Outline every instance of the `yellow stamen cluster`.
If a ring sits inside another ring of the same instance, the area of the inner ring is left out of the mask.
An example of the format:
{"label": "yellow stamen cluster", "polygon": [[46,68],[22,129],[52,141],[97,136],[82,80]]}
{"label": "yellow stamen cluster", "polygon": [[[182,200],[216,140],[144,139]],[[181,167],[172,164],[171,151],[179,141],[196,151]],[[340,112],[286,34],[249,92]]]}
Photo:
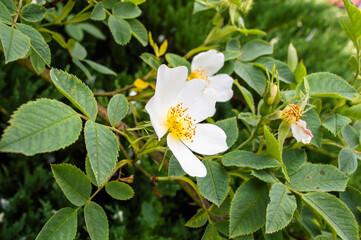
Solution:
{"label": "yellow stamen cluster", "polygon": [[195,131],[196,127],[193,123],[195,120],[190,117],[186,112],[189,109],[182,106],[182,102],[174,107],[170,108],[167,114],[167,122],[170,133],[174,136],[183,140],[193,142],[192,138],[195,134]]}
{"label": "yellow stamen cluster", "polygon": [[197,70],[193,70],[190,74],[187,79],[188,81],[194,79],[200,79],[204,80],[208,83],[209,83],[208,76],[208,75],[204,70],[200,69],[195,69]]}
{"label": "yellow stamen cluster", "polygon": [[297,124],[302,116],[303,116],[302,114],[303,110],[302,109],[301,110],[299,105],[291,104],[289,104],[282,112],[282,120],[289,124]]}

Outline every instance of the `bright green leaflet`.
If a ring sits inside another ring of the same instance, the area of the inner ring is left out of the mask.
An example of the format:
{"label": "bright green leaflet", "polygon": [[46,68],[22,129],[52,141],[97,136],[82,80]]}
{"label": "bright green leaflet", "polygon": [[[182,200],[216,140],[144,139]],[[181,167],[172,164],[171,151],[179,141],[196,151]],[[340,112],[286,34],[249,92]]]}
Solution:
{"label": "bright green leaflet", "polygon": [[126,100],[125,96],[121,94],[117,94],[110,99],[107,110],[108,110],[108,117],[110,122],[112,126],[114,126],[122,120],[126,115],[128,111],[129,107],[128,101]]}
{"label": "bright green leaflet", "polygon": [[85,59],[84,61],[92,68],[97,71],[103,74],[109,75],[113,75],[116,76],[117,74],[112,70],[105,66],[93,61]]}
{"label": "bright green leaflet", "polygon": [[335,135],[341,131],[347,124],[351,122],[352,121],[348,118],[338,114],[333,114],[324,121],[322,125],[331,132]]}
{"label": "bright green leaflet", "polygon": [[106,13],[103,7],[102,2],[98,2],[95,6],[91,14],[91,17],[89,17],[93,20],[101,21],[105,19],[106,17]]}
{"label": "bright green leaflet", "polygon": [[114,5],[112,11],[115,16],[125,19],[130,19],[138,17],[141,13],[141,10],[137,6],[132,3],[128,2],[121,2]]}
{"label": "bright green leaflet", "polygon": [[114,38],[115,42],[121,45],[125,45],[126,44],[130,41],[131,37],[131,29],[129,24],[128,23],[128,22],[121,18],[120,17],[111,15],[108,20],[108,24],[111,32]]}
{"label": "bright green leaflet", "polygon": [[148,45],[148,34],[146,29],[142,23],[136,19],[128,19],[127,21],[130,26],[132,35],[141,43],[144,47]]}
{"label": "bright green leaflet", "polygon": [[118,200],[127,200],[133,197],[134,195],[134,190],[127,184],[122,182],[116,181],[110,181],[105,185],[105,189],[108,194],[112,197]]}
{"label": "bright green leaflet", "polygon": [[207,217],[207,212],[203,209],[198,209],[197,213],[188,221],[185,224],[185,226],[193,228],[198,228],[204,226],[207,222],[208,218]]}
{"label": "bright green leaflet", "polygon": [[142,53],[140,56],[141,59],[147,64],[155,70],[159,69],[158,68],[161,64],[160,60],[154,55],[149,53]]}
{"label": "bright green leaflet", "polygon": [[259,57],[265,55],[269,55],[273,53],[273,48],[271,44],[267,42],[258,39],[246,43],[240,50],[241,54],[239,58],[242,61],[246,62],[254,60]]}
{"label": "bright green leaflet", "polygon": [[229,152],[222,156],[222,164],[226,166],[251,167],[249,168],[257,169],[257,170],[276,167],[280,167],[280,163],[275,159],[271,157],[263,155],[258,155],[252,152],[250,152],[242,150],[234,150],[236,151]]}
{"label": "bright green leaflet", "polygon": [[266,86],[266,79],[262,71],[258,68],[252,65],[253,64],[238,62],[237,60],[234,65],[234,70],[237,75],[241,78],[252,88],[260,95],[262,96],[265,90]]}

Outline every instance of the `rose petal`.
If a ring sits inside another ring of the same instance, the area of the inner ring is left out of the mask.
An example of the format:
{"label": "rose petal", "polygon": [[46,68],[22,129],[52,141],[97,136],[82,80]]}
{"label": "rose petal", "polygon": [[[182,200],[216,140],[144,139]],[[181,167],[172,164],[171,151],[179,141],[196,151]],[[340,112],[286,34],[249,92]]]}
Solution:
{"label": "rose petal", "polygon": [[210,82],[207,88],[206,87],[206,92],[209,88],[214,90],[216,94],[216,98],[217,102],[225,102],[230,100],[233,95],[232,87],[233,85],[233,78],[232,78],[227,74],[217,74],[217,75],[209,77],[208,79]]}
{"label": "rose petal", "polygon": [[182,105],[188,109],[186,112],[191,118],[195,120],[195,124],[207,118],[213,116],[216,110],[215,108],[216,100],[216,96],[212,90],[206,93],[205,94],[204,90],[207,84],[204,80],[196,79],[187,82],[181,90],[178,95],[174,103],[175,105],[182,102]]}
{"label": "rose petal", "polygon": [[178,161],[185,172],[189,175],[195,177],[205,177],[207,173],[206,167],[203,164],[182,142],[180,139],[176,138],[171,134],[168,134],[167,138],[167,142],[168,146]]}
{"label": "rose petal", "polygon": [[189,141],[184,141],[182,142],[193,151],[202,154],[207,155],[211,155],[219,153],[227,150],[228,148],[226,141],[227,136],[223,130],[219,127],[215,125],[211,124],[196,124],[195,134],[192,138],[193,142]]}
{"label": "rose petal", "polygon": [[217,72],[223,67],[224,63],[224,57],[223,53],[219,53],[218,54],[216,50],[208,50],[210,51],[200,53],[195,56],[192,61],[191,66],[192,71],[199,69],[203,70],[210,76],[214,75]]}
{"label": "rose petal", "polygon": [[309,144],[310,143],[313,136],[310,130],[306,128],[306,122],[302,120],[298,120],[300,121],[296,124],[292,124],[291,127],[294,138],[299,142],[301,141],[305,144]]}
{"label": "rose petal", "polygon": [[168,130],[167,123],[166,125],[167,119],[167,115],[160,111],[159,104],[156,104],[157,102],[155,98],[155,96],[153,96],[148,102],[145,107],[145,108],[148,113],[149,114],[151,123],[159,139],[163,137],[164,135]]}

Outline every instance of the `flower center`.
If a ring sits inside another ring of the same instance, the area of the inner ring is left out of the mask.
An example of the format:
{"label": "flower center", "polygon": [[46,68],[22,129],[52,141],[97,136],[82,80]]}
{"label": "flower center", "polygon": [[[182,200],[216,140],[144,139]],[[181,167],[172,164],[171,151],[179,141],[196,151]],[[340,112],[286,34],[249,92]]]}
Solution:
{"label": "flower center", "polygon": [[289,104],[282,112],[282,120],[289,124],[297,124],[302,116],[303,116],[302,114],[303,110],[301,110],[299,105],[291,104]]}
{"label": "flower center", "polygon": [[187,81],[194,79],[200,79],[204,80],[208,83],[209,83],[208,76],[208,75],[204,70],[200,69],[195,69],[197,70],[193,70],[190,74],[187,79]]}
{"label": "flower center", "polygon": [[196,126],[193,123],[195,120],[190,117],[186,112],[189,109],[182,106],[182,102],[174,107],[172,107],[168,110],[167,117],[167,124],[171,134],[176,137],[185,141],[188,141],[193,142],[192,138],[195,133]]}

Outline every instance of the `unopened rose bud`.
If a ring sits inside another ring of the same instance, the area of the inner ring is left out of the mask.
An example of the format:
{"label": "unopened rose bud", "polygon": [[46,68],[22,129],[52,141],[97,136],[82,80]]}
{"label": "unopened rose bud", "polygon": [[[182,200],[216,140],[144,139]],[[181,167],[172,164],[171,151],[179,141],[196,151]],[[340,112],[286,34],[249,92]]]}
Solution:
{"label": "unopened rose bud", "polygon": [[268,99],[267,100],[267,104],[270,105],[274,105],[278,104],[280,98],[280,94],[279,89],[277,85],[273,85],[271,88],[270,93],[270,95]]}

